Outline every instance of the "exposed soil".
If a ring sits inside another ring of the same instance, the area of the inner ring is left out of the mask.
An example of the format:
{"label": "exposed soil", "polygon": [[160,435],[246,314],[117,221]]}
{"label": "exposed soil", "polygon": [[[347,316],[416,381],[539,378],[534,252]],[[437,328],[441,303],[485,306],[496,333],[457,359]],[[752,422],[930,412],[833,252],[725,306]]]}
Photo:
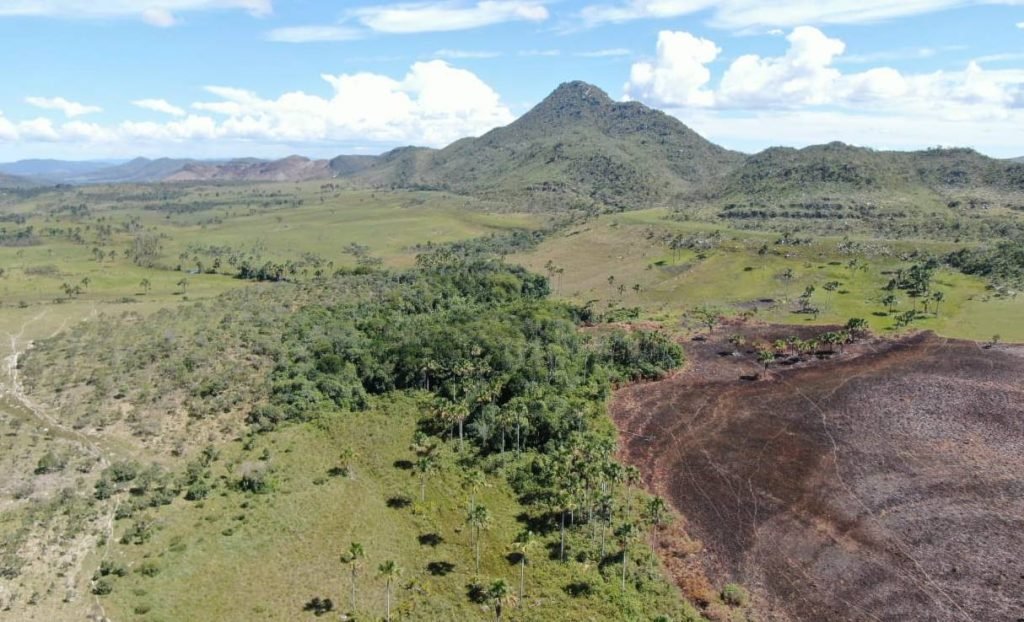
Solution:
{"label": "exposed soil", "polygon": [[[753,591],[763,618],[771,620],[981,620],[1024,621],[1024,348],[1001,346],[986,350],[974,342],[947,340],[926,332],[896,341],[873,340],[847,347],[844,353],[771,369],[765,379],[751,349],[732,356],[726,329],[707,341],[686,343],[690,363],[685,371],[662,381],[628,387],[617,393],[612,411],[621,432],[624,460],[639,467],[651,492],[665,496],[685,518],[687,532],[704,543],[704,568],[716,582],[738,581]],[[767,341],[812,329],[787,327],[741,328],[748,337]]]}

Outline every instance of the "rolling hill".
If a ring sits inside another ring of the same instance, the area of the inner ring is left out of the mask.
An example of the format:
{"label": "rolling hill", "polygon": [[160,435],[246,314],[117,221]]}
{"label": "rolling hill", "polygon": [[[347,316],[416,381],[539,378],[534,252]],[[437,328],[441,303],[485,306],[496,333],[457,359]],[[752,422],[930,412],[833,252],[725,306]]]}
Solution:
{"label": "rolling hill", "polygon": [[707,190],[709,199],[720,207],[723,216],[734,218],[759,217],[816,218],[834,217],[845,218],[884,213],[922,213],[964,209],[977,210],[995,208],[1024,209],[1024,165],[988,157],[969,149],[934,149],[912,152],[880,151],[833,142],[799,149],[776,147],[751,156]]}
{"label": "rolling hill", "polygon": [[329,178],[334,176],[328,160],[312,160],[298,155],[272,161],[242,159],[221,163],[188,163],[179,170],[165,177],[163,181],[296,181]]}
{"label": "rolling hill", "polygon": [[554,206],[599,204],[624,209],[662,204],[692,193],[741,164],[745,156],[710,143],[671,116],[636,102],[616,103],[600,89],[581,81],[563,84],[531,110],[507,127],[497,128],[478,138],[464,138],[439,151],[408,147],[388,152],[372,165],[350,177],[375,186],[438,189],[513,202],[540,209]]}
{"label": "rolling hill", "polygon": [[38,185],[36,182],[27,178],[4,173],[0,173],[0,188],[7,188],[30,187]]}

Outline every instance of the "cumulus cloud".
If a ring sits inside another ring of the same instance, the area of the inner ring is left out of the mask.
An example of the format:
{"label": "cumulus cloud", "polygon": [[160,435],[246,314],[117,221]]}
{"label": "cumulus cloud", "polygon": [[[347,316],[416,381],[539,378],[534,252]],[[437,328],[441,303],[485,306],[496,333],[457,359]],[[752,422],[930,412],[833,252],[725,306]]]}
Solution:
{"label": "cumulus cloud", "polygon": [[617,2],[588,5],[582,9],[580,16],[585,24],[591,26],[606,23],[618,23],[640,19],[677,17],[707,11],[712,25],[723,28],[741,29],[784,27],[812,24],[862,24],[968,6],[986,4],[1020,4],[1019,0],[835,0],[815,2],[806,0],[779,0],[771,2],[761,2],[749,0],[625,0]]}
{"label": "cumulus cloud", "polygon": [[713,42],[682,32],[663,32],[659,34],[655,60],[634,63],[624,95],[668,108],[687,109],[711,108],[754,111],[774,109],[805,109],[828,106],[848,109],[853,114],[868,110],[922,115],[926,118],[963,119],[1007,119],[1011,111],[1024,107],[1024,70],[986,70],[977,62],[970,62],[963,71],[940,71],[923,74],[905,74],[891,67],[875,67],[861,72],[843,73],[833,65],[845,50],[845,43],[812,27],[802,26],[794,29],[787,35],[788,49],[780,56],[743,55],[735,59],[723,72],[717,86],[712,85],[709,65],[721,52]]}
{"label": "cumulus cloud", "polygon": [[632,64],[629,80],[625,86],[627,96],[661,105],[671,105],[689,107],[708,107],[714,104],[715,94],[707,88],[712,72],[705,66],[717,58],[721,50],[714,42],[683,32],[662,31],[658,34],[656,56],[653,61]]}
{"label": "cumulus cloud", "polygon": [[331,93],[326,96],[291,91],[274,98],[265,98],[253,92],[229,86],[206,86],[210,99],[191,104],[191,113],[160,99],[137,100],[134,105],[175,116],[167,122],[127,121],[110,127],[73,121],[58,125],[45,117],[16,123],[0,114],[0,141],[23,143],[39,142],[135,144],[199,143],[209,141],[285,144],[321,144],[347,141],[442,146],[467,135],[478,135],[494,127],[512,122],[513,116],[496,91],[471,72],[438,60],[414,63],[401,79],[368,72],[322,76]]}
{"label": "cumulus cloud", "polygon": [[397,34],[467,30],[500,23],[515,21],[541,22],[549,18],[549,12],[541,0],[481,0],[473,4],[454,1],[390,4],[358,8],[351,11],[350,15],[366,27],[376,32]]}
{"label": "cumulus cloud", "polygon": [[172,104],[162,99],[143,99],[133,101],[132,104],[137,107],[174,116],[185,116],[186,112],[181,108]]}
{"label": "cumulus cloud", "polygon": [[267,35],[267,39],[274,42],[291,43],[298,43],[344,41],[354,40],[362,37],[363,33],[357,29],[343,26],[313,26],[284,27],[271,30]]}
{"label": "cumulus cloud", "polygon": [[26,103],[36,107],[44,109],[61,111],[65,116],[71,118],[95,113],[102,112],[102,108],[95,106],[86,105],[76,102],[68,100],[62,97],[47,98],[41,97],[25,97]]}
{"label": "cumulus cloud", "polygon": [[832,96],[832,89],[841,72],[831,67],[833,60],[845,50],[845,44],[840,40],[828,37],[817,28],[803,26],[794,29],[786,38],[791,45],[783,57],[767,58],[756,55],[743,55],[735,60],[722,77],[720,88],[720,98],[733,104],[756,106],[782,105],[787,106],[824,103]]}
{"label": "cumulus cloud", "polygon": [[93,0],[86,2],[79,0],[6,0],[0,3],[0,17],[41,17],[87,19],[99,19],[122,18],[137,19],[158,27],[174,26],[178,21],[175,14],[214,10],[243,10],[255,16],[269,15],[272,10],[271,0]]}

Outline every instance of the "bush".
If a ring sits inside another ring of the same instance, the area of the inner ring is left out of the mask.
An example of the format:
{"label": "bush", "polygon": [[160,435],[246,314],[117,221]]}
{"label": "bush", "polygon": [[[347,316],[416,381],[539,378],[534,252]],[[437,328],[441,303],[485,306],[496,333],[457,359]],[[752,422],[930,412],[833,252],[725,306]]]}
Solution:
{"label": "bush", "polygon": [[94,584],[92,588],[92,593],[101,596],[110,594],[113,590],[113,585],[108,579],[99,579]]}
{"label": "bush", "polygon": [[155,577],[161,570],[158,564],[155,561],[149,560],[141,564],[137,572],[146,577]]}
{"label": "bush", "polygon": [[724,586],[721,593],[721,597],[724,602],[729,605],[739,607],[745,606],[749,599],[748,594],[742,586],[734,583],[731,583]]}
{"label": "bush", "polygon": [[198,501],[206,498],[209,493],[211,488],[208,482],[202,478],[193,483],[188,487],[185,495],[185,499],[191,501]]}
{"label": "bush", "polygon": [[35,471],[36,474],[43,474],[59,472],[65,468],[66,464],[66,458],[59,456],[52,451],[49,451],[41,457],[38,462]]}

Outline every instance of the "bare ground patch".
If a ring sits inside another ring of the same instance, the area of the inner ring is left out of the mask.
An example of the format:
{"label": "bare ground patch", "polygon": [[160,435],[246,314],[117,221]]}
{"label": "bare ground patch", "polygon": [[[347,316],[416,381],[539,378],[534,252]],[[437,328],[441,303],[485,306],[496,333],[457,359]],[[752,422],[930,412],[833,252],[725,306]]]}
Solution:
{"label": "bare ground patch", "polygon": [[[769,620],[1015,620],[1024,618],[1024,375],[1020,347],[981,348],[975,342],[948,340],[926,332],[896,341],[871,340],[847,348],[843,354],[773,368],[767,379],[752,380],[760,369],[751,348],[734,348],[726,339],[730,329],[705,341],[687,343],[690,365],[680,374],[659,382],[628,387],[617,392],[612,411],[621,432],[624,459],[640,468],[651,491],[667,497],[686,520],[685,531],[702,542],[701,563],[717,584],[736,579],[752,590]],[[769,341],[812,329],[789,327],[738,328],[750,340]]]}

